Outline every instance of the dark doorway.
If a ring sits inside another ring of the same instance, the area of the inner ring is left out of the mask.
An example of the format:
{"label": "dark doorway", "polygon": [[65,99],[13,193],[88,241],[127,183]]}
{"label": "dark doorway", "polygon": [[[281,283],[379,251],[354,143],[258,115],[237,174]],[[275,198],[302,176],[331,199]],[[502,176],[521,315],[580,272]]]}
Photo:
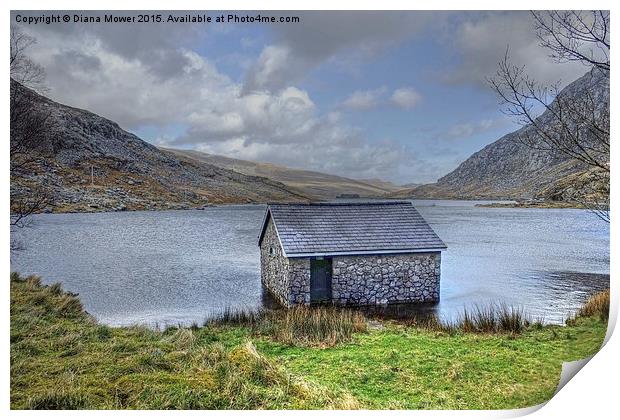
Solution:
{"label": "dark doorway", "polygon": [[326,302],[331,302],[332,296],[332,259],[312,259],[310,268],[311,272],[310,290],[311,298],[311,303]]}

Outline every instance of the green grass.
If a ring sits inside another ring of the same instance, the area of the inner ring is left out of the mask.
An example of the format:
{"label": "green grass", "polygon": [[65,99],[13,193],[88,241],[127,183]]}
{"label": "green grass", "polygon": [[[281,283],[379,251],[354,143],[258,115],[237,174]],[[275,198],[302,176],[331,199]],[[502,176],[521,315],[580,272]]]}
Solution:
{"label": "green grass", "polygon": [[345,393],[334,394],[317,384],[311,384],[285,370],[256,351],[247,330],[242,328],[219,329],[215,328],[171,328],[159,332],[140,327],[114,328],[98,325],[84,312],[78,299],[55,286],[43,287],[37,278],[22,279],[17,276],[11,276],[11,408],[16,409],[80,409],[84,408],[191,409],[326,408],[357,408],[357,402]]}
{"label": "green grass", "polygon": [[364,407],[377,408],[429,409],[490,409],[526,407],[546,401],[552,396],[559,379],[562,361],[579,359],[594,353],[600,348],[605,332],[605,325],[597,319],[588,318],[579,320],[574,327],[547,327],[529,330],[516,337],[512,335],[459,333],[454,335],[392,326],[383,331],[358,336],[354,343],[327,349],[300,348],[285,346],[269,341],[259,341],[258,348],[261,352],[280,361],[289,370],[334,390],[348,390]]}
{"label": "green grass", "polygon": [[[599,350],[607,325],[600,316],[578,317],[565,327],[530,324],[516,332],[465,332],[461,329],[445,331],[386,322],[384,329],[366,330],[360,326],[358,316],[350,312],[332,314],[339,322],[326,319],[327,311],[308,320],[293,312],[268,316],[271,329],[264,327],[264,314],[247,324],[247,318],[229,314],[233,325],[222,322],[199,328],[169,328],[161,332],[140,327],[114,328],[97,324],[84,312],[78,299],[56,286],[42,286],[36,277],[25,279],[11,275],[11,407],[15,409],[34,408],[150,408],[236,408],[243,409],[266,408],[433,408],[444,409],[513,408],[529,406],[549,400],[559,380],[562,361],[581,359]],[[307,331],[291,336],[286,335],[299,325],[308,327]],[[336,337],[329,325],[344,334]]]}

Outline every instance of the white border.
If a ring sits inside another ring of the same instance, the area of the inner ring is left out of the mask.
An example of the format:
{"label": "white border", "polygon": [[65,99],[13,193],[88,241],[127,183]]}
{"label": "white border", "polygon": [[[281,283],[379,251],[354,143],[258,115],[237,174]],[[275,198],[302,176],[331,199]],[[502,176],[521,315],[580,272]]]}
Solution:
{"label": "white border", "polygon": [[[72,412],[8,412],[11,417],[31,419],[40,418],[88,417],[101,420],[111,415],[121,418],[143,418],[147,416],[155,418],[194,418],[207,416],[218,419],[232,417],[282,419],[314,417],[318,415],[339,418],[362,418],[381,415],[404,419],[413,416],[424,418],[500,418],[521,416],[533,412],[530,418],[610,418],[617,415],[618,409],[617,382],[618,384],[620,346],[616,337],[610,336],[606,346],[554,397],[546,405],[518,410],[484,411],[392,411],[384,413],[363,411],[345,412],[303,412],[279,411],[275,412],[245,411],[228,411],[204,413],[194,412],[129,411],[108,413],[104,411]],[[337,10],[351,9],[372,10],[376,9],[385,10],[415,9],[422,10],[495,10],[499,8],[510,10],[547,9],[611,9],[614,29],[618,2],[594,0],[586,1],[567,0],[563,1],[527,0],[500,3],[488,0],[415,2],[388,0],[373,3],[354,1],[301,0],[296,2],[277,0],[262,3],[244,0],[215,0],[208,2],[192,0],[177,0],[173,2],[161,0],[143,1],[95,0],[87,2],[74,0],[58,0],[52,3],[41,0],[9,0],[2,3],[5,9],[0,18],[5,37],[2,45],[4,56],[8,55],[9,9],[32,10],[61,9],[104,10],[134,10],[138,9],[179,10],[199,10],[207,8],[213,10]],[[9,286],[7,278],[2,289],[3,315],[2,355],[4,379],[1,384],[0,395],[4,412],[9,408]],[[611,223],[611,255],[612,311],[609,335],[617,318],[618,298],[617,265],[615,256],[618,251],[618,232],[617,223]],[[2,123],[4,144],[2,204],[4,209],[9,209],[8,118],[8,100],[3,101]],[[4,239],[1,259],[5,274],[9,272],[9,228],[7,223],[0,226]],[[612,73],[612,135],[618,131],[615,110],[619,109],[615,86],[615,73]],[[612,172],[611,208],[617,208],[616,175]],[[3,99],[8,98],[9,83],[1,84]],[[612,146],[612,160],[617,160],[616,146]],[[616,49],[611,49],[612,61],[616,62]]]}

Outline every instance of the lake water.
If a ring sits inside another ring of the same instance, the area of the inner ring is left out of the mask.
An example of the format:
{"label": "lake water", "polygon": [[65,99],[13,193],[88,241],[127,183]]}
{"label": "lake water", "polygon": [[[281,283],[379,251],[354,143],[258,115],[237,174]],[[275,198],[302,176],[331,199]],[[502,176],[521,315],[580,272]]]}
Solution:
{"label": "lake water", "polygon": [[[11,268],[23,274],[39,274],[46,284],[61,282],[66,290],[78,293],[86,309],[101,322],[113,325],[143,324],[156,325],[202,323],[206,317],[227,307],[252,308],[273,304],[261,287],[257,237],[265,207],[259,205],[214,207],[199,211],[127,212],[82,214],[43,214],[34,216],[32,226],[14,233],[26,249],[12,255]],[[414,312],[435,312],[446,318],[454,317],[467,306],[497,302],[521,306],[531,315],[544,318],[546,322],[560,323],[583,303],[590,293],[609,287],[609,226],[585,210],[481,208],[468,201],[419,200],[413,203],[449,247],[442,255],[441,302],[435,305],[399,305],[388,309],[396,315]]]}

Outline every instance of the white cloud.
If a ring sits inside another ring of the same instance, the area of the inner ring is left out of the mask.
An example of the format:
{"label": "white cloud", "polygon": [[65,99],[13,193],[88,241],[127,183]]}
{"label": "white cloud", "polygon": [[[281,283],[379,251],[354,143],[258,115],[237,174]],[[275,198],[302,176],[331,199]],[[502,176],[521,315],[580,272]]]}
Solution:
{"label": "white cloud", "polygon": [[357,66],[388,48],[424,33],[449,46],[449,50],[455,51],[456,65],[446,66],[446,70],[438,73],[438,78],[447,83],[472,84],[488,88],[487,78],[493,75],[508,46],[512,59],[516,64],[525,65],[532,76],[545,83],[551,83],[561,79],[565,85],[583,75],[587,69],[578,62],[558,64],[549,59],[549,51],[540,47],[530,13],[526,11],[492,12],[417,12],[408,13],[384,12],[304,12],[301,25],[279,25],[273,27],[275,38],[272,44],[264,47],[255,65],[251,67],[246,75],[245,91],[258,90],[277,90],[303,78],[308,72],[326,62],[338,62],[341,67]]}
{"label": "white cloud", "polygon": [[421,101],[422,97],[415,89],[408,87],[402,87],[394,91],[391,97],[391,101],[396,105],[404,109],[409,109],[415,107]]}
{"label": "white cloud", "polygon": [[244,92],[249,92],[261,90],[275,90],[276,87],[283,87],[282,81],[291,79],[291,76],[295,74],[298,70],[299,63],[291,59],[291,51],[289,47],[277,45],[270,45],[263,49],[255,64],[251,67],[245,87]]}
{"label": "white cloud", "polygon": [[341,105],[347,108],[357,110],[368,110],[376,107],[379,103],[381,97],[386,91],[386,87],[382,87],[377,89],[372,90],[356,91],[349,96]]}
{"label": "white cloud", "polygon": [[521,11],[517,12],[491,12],[479,14],[465,14],[454,30],[443,34],[443,42],[456,45],[459,64],[443,73],[442,80],[449,83],[462,83],[478,85],[488,88],[488,78],[495,74],[499,62],[504,56],[508,47],[511,60],[518,65],[525,65],[528,73],[542,83],[553,83],[561,79],[564,85],[583,75],[587,70],[581,63],[573,62],[560,64],[553,62],[549,56],[550,52],[540,46],[533,24],[530,12]]}
{"label": "white cloud", "polygon": [[[302,12],[301,23],[293,25],[273,25],[275,38],[272,44],[265,47],[261,53],[256,65],[252,67],[246,76],[244,91],[265,90],[277,90],[299,80],[311,70],[339,55],[339,60],[350,60],[356,62],[372,57],[387,48],[441,24],[450,14],[421,11],[408,13],[392,12],[359,11],[354,13],[348,11]],[[292,12],[293,15],[300,15],[300,12]]]}
{"label": "white cloud", "polygon": [[[356,110],[368,110],[373,109],[383,104],[389,103],[383,98],[387,91],[387,87],[382,87],[374,90],[359,90],[352,93],[341,105],[346,108]],[[396,106],[405,109],[411,109],[420,103],[422,96],[414,89],[410,87],[402,87],[395,90],[389,98],[389,102]]]}
{"label": "white cloud", "polygon": [[255,46],[257,44],[258,40],[255,38],[246,37],[242,37],[240,40],[240,44],[242,48],[251,48]]}
{"label": "white cloud", "polygon": [[[32,57],[46,68],[51,97],[60,102],[92,111],[119,123],[121,127],[130,130],[148,126],[161,127],[164,133],[169,126],[187,127],[185,133],[174,138],[169,133],[150,140],[157,144],[173,147],[191,147],[201,150],[240,158],[257,160],[363,178],[378,177],[394,179],[401,176],[408,181],[410,175],[400,173],[411,170],[415,157],[401,145],[369,142],[358,129],[345,123],[337,110],[322,116],[306,90],[289,85],[272,92],[266,90],[244,91],[244,86],[220,72],[214,64],[192,50],[177,48],[173,53],[183,58],[166,69],[166,77],[154,69],[150,61],[124,55],[99,38],[104,35],[86,32],[77,37],[53,31],[37,29],[38,42],[31,51]],[[286,58],[286,52],[271,48],[263,59],[263,69],[270,74],[271,64],[277,69],[277,62]]]}
{"label": "white cloud", "polygon": [[[444,57],[449,64],[441,77],[444,82],[480,85],[487,89],[486,78],[492,74],[509,44],[513,62],[526,65],[533,76],[543,81],[573,80],[587,70],[579,64],[555,64],[548,59],[546,51],[538,46],[527,12],[446,14],[437,12],[389,13],[312,12],[303,14],[303,25],[276,25],[269,28],[271,41],[256,58],[251,40],[239,41],[245,49],[242,55],[231,52],[226,66],[237,60],[247,71],[242,81],[234,80],[219,70],[216,64],[193,51],[188,40],[197,35],[189,26],[175,25],[164,30],[150,25],[115,26],[111,31],[109,25],[55,25],[26,27],[40,41],[32,50],[34,59],[46,68],[51,96],[62,102],[90,110],[118,122],[124,128],[181,126],[188,129],[179,138],[162,137],[157,140],[168,145],[185,145],[223,154],[367,178],[377,176],[410,181],[429,171],[444,172],[420,160],[407,148],[389,143],[375,143],[345,122],[339,112],[345,109],[365,109],[388,104],[411,110],[423,99],[413,87],[403,86],[393,91],[356,91],[334,112],[322,115],[307,91],[294,86],[311,71],[325,63],[334,64],[333,69],[346,62],[356,64],[377,57],[382,51],[421,33],[453,45],[440,52],[457,51],[456,57]],[[492,128],[483,120],[454,125],[440,135],[444,138],[463,138]],[[384,80],[387,85],[412,83]]]}
{"label": "white cloud", "polygon": [[508,120],[505,118],[499,118],[495,119],[484,119],[477,121],[457,124],[453,125],[446,130],[440,133],[435,136],[436,139],[444,139],[448,140],[468,138],[484,132],[507,124]]}

